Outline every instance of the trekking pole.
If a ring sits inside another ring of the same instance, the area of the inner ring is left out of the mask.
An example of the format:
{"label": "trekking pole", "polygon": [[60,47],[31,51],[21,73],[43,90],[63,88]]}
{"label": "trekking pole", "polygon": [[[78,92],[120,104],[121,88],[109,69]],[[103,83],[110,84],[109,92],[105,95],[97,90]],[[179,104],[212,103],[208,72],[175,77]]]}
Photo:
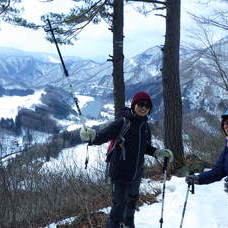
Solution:
{"label": "trekking pole", "polygon": [[[193,195],[195,193],[194,180],[192,184],[190,183],[188,183],[188,187],[187,189],[186,196],[183,209],[182,214],[181,222],[180,224],[180,228],[182,228],[183,224],[183,222],[185,214],[187,203],[189,193],[190,191]],[[190,175],[194,175],[194,172],[190,172]]]}
{"label": "trekking pole", "polygon": [[[85,118],[82,116],[82,112],[81,111],[78,103],[78,99],[75,95],[73,91],[73,88],[72,83],[71,83],[69,78],[69,74],[67,70],[62,56],[56,39],[55,37],[54,30],[51,25],[51,23],[49,19],[47,19],[48,24],[49,28],[49,29],[45,31],[48,32],[50,31],[54,42],[60,59],[63,69],[64,74],[66,77],[67,78],[68,82],[72,97],[74,101],[79,115],[80,121],[82,124],[85,130],[86,130],[85,122]],[[87,145],[86,156],[85,165],[85,169],[87,169],[87,167],[89,159],[88,147]]]}
{"label": "trekking pole", "polygon": [[160,228],[162,228],[163,224],[163,218],[164,208],[165,192],[166,183],[167,175],[167,170],[168,162],[169,158],[167,157],[164,158],[163,171],[163,183],[162,198],[162,206],[161,213],[161,217],[159,223],[160,221]]}
{"label": "trekking pole", "polygon": [[[72,89],[72,85],[70,81],[69,80],[69,74],[67,70],[62,56],[56,39],[55,37],[54,30],[51,25],[51,23],[49,19],[47,19],[48,24],[49,28],[49,29],[44,31],[48,32],[50,31],[54,42],[60,59],[63,69],[64,74],[66,77],[68,81],[71,93],[77,109],[79,115],[81,120],[83,120],[81,111],[78,103],[78,99],[74,94],[73,90]],[[84,121],[82,121],[83,123],[83,127],[84,125]]]}

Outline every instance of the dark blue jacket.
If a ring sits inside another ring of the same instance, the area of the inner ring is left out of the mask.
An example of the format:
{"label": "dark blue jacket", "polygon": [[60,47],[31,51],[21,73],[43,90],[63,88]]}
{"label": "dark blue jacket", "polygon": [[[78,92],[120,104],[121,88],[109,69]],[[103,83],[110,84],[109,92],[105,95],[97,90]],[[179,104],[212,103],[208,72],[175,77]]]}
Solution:
{"label": "dark blue jacket", "polygon": [[214,168],[208,171],[204,172],[203,171],[200,175],[199,173],[199,184],[208,184],[212,183],[216,181],[219,181],[226,176],[228,176],[228,140],[227,140],[223,151],[219,157],[216,163]]}
{"label": "dark blue jacket", "polygon": [[[109,174],[112,180],[133,181],[142,176],[143,175],[144,159],[144,155],[147,154],[153,156],[156,148],[152,147],[151,142],[151,133],[147,121],[147,117],[142,117],[132,114],[129,108],[123,117],[127,118],[131,122],[130,127],[124,137],[125,139],[125,158],[123,158],[122,150],[119,145],[116,146],[111,157]],[[123,123],[123,118],[119,118],[119,119],[113,122],[109,125],[97,133],[96,137],[92,144],[99,145],[109,141],[116,138],[120,133]]]}

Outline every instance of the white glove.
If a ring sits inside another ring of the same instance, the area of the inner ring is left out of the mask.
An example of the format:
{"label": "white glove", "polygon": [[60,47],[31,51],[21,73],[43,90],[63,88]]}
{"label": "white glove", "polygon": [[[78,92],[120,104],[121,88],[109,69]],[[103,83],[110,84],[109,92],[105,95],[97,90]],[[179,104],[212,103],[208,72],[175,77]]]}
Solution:
{"label": "white glove", "polygon": [[87,142],[93,142],[94,138],[95,140],[96,134],[96,130],[95,130],[91,128],[86,127],[82,127],[80,130],[80,137],[82,141]]}
{"label": "white glove", "polygon": [[156,150],[155,151],[155,155],[157,158],[161,158],[162,159],[166,157],[168,157],[170,163],[171,162],[173,161],[173,154],[171,150],[167,149],[158,149]]}

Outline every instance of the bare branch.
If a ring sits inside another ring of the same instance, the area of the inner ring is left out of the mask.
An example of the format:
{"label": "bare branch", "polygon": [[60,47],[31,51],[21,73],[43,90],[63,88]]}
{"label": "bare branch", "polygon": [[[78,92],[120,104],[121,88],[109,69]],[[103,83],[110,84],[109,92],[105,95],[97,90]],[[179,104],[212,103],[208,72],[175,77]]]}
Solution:
{"label": "bare branch", "polygon": [[8,154],[1,157],[0,156],[0,161],[2,161],[4,159],[13,155],[21,153],[21,151],[15,151],[17,152],[13,152]]}
{"label": "bare branch", "polygon": [[166,9],[166,7],[155,7],[154,10],[162,10]]}
{"label": "bare branch", "polygon": [[9,8],[11,1],[12,0],[8,0],[7,4],[5,5],[3,5],[1,6],[2,10],[1,9],[0,14],[4,13],[7,9],[8,8]]}
{"label": "bare branch", "polygon": [[155,16],[160,16],[164,18],[166,18],[166,16],[162,14],[155,14]]}
{"label": "bare branch", "polygon": [[[195,34],[196,37],[198,41],[200,41],[203,45],[205,47],[195,51],[199,54],[198,58],[199,60],[202,56],[203,57],[207,59],[207,66],[211,71],[211,73],[207,75],[211,80],[221,88],[227,91],[228,91],[228,75],[226,72],[227,70],[223,67],[225,67],[222,61],[221,56],[222,58],[224,57],[219,48],[222,43],[220,42],[213,42],[212,38],[209,33],[206,29],[202,24],[199,24],[201,33],[200,32],[196,33]],[[220,82],[218,82],[218,78],[221,78]]]}
{"label": "bare branch", "polygon": [[216,44],[213,44],[209,37],[209,36],[206,30],[204,28],[203,33],[204,31],[204,36],[208,45],[207,50],[208,50],[212,60],[214,62],[215,66],[215,68],[219,74],[219,75],[223,82],[224,86],[223,89],[225,86],[226,91],[228,91],[228,76],[226,72],[223,68],[221,64],[221,62],[217,53],[215,49],[216,48]]}
{"label": "bare branch", "polygon": [[[194,20],[200,24],[212,25],[213,26],[226,30],[228,30],[228,24],[223,22],[226,20],[222,20],[222,22],[219,21],[214,19],[204,17],[200,17],[193,14],[189,13],[193,18]],[[220,16],[222,19],[224,15],[221,14]]]}

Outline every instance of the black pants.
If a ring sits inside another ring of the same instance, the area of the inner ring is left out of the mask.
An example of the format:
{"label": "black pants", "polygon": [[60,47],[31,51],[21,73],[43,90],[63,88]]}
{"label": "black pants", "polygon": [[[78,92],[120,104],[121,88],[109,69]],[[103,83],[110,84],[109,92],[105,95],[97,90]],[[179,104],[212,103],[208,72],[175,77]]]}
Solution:
{"label": "black pants", "polygon": [[112,206],[110,214],[109,223],[108,228],[119,228],[119,223],[123,223],[130,228],[134,228],[134,217],[136,205],[137,201],[139,197],[139,188],[141,180],[141,178],[139,178],[135,181],[129,182],[117,181],[113,181],[112,184]]}

